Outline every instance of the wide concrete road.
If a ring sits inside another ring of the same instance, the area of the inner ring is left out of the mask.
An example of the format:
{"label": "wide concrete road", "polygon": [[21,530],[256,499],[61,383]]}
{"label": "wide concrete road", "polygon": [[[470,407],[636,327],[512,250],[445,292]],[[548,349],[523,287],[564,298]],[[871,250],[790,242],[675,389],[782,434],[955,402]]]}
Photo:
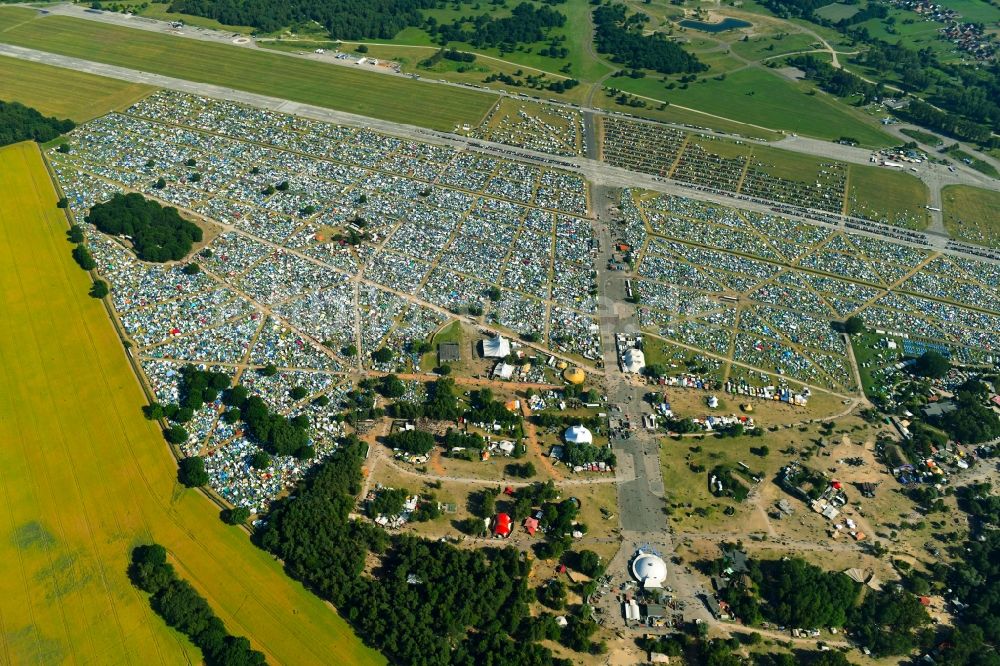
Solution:
{"label": "wide concrete road", "polygon": [[626,302],[623,273],[606,270],[607,263],[612,253],[612,240],[609,228],[613,189],[598,185],[591,189],[592,204],[597,219],[593,223],[601,248],[596,263],[598,283],[601,295],[598,306],[598,316],[605,373],[605,384],[609,405],[616,405],[621,411],[612,411],[610,417],[627,419],[633,426],[632,434],[626,439],[612,442],[619,464],[618,502],[621,527],[625,532],[656,533],[669,538],[664,511],[664,489],[660,470],[658,440],[642,428],[641,419],[643,387],[633,383],[619,371],[615,341],[616,332],[638,332],[634,306]]}

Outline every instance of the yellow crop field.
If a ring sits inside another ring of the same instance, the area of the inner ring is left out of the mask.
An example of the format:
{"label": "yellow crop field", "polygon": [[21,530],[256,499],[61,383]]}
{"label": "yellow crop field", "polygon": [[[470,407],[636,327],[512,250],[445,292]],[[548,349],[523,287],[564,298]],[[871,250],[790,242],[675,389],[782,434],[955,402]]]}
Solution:
{"label": "yellow crop field", "polygon": [[0,57],[0,100],[18,102],[36,109],[44,115],[70,119],[76,122],[84,122],[114,110],[125,108],[140,98],[156,89],[150,86],[122,81],[33,62],[4,57]]}
{"label": "yellow crop field", "polygon": [[87,296],[90,278],[72,262],[64,218],[55,205],[57,196],[35,143],[24,143],[0,149],[0,502],[0,638],[0,663],[171,664],[198,662],[198,651],[152,612],[146,596],[132,587],[125,572],[131,547],[153,540],[166,546],[179,573],[197,587],[232,633],[244,635],[275,664],[383,664],[384,658],[364,646],[335,611],[283,574],[279,562],[250,544],[246,533],[219,521],[217,507],[198,491],[185,490],[175,482],[176,466],[155,424],[142,418],[143,394],[102,303]]}

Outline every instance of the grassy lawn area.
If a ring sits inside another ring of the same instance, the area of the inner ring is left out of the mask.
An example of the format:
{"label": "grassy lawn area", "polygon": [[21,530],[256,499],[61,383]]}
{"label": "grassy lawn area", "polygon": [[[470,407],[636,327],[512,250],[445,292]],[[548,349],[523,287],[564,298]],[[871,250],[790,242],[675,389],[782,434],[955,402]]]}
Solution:
{"label": "grassy lawn area", "polygon": [[861,8],[857,5],[849,5],[841,3],[832,3],[815,10],[815,14],[831,22],[836,22],[854,16]]}
{"label": "grassy lawn area", "polygon": [[245,532],[221,523],[217,506],[198,491],[182,489],[176,481],[176,466],[155,423],[144,420],[139,409],[146,401],[103,305],[87,295],[91,279],[71,261],[65,216],[55,206],[57,196],[35,143],[21,143],[0,150],[0,320],[5,324],[0,343],[0,473],[0,509],[5,517],[0,536],[0,558],[8,566],[0,584],[0,614],[3,618],[5,659],[8,663],[190,663],[202,660],[191,644],[152,613],[146,595],[133,588],[125,572],[131,547],[152,540],[165,545],[179,574],[195,586],[232,633],[247,636],[271,663],[328,663],[332,654],[349,663],[384,664],[380,655],[364,647],[345,622],[321,600],[287,577],[272,556],[252,546]]}
{"label": "grassy lawn area", "polygon": [[906,128],[901,128],[900,132],[913,139],[926,145],[933,147],[941,145],[942,141],[940,138],[933,134],[916,129]]}
{"label": "grassy lawn area", "polygon": [[[448,46],[502,59],[513,64],[558,74],[565,64],[569,64],[568,76],[586,82],[593,82],[614,69],[592,55],[586,44],[586,36],[590,34],[590,15],[592,7],[587,0],[568,0],[554,8],[568,17],[565,26],[551,29],[550,38],[567,38],[560,44],[569,51],[564,59],[540,55],[538,52],[547,46],[548,40],[522,45],[513,51],[504,52],[497,48],[476,48],[465,42],[449,42]],[[435,18],[439,24],[450,23],[459,18],[479,15],[485,13],[498,18],[510,16],[510,10],[484,5],[475,10],[465,5],[456,11],[452,6],[424,11],[425,16]],[[424,29],[409,27],[399,32],[390,42],[396,45],[437,46]],[[385,40],[364,40],[369,43],[381,43]],[[536,7],[546,6],[540,2],[534,2]]]}
{"label": "grassy lawn area", "polygon": [[[646,108],[631,108],[618,106],[613,99],[605,94],[597,94],[594,99],[594,107],[615,111],[624,111],[640,117],[666,122],[706,128],[752,138],[774,141],[781,139],[783,134],[725,118],[721,118],[691,109],[683,108],[671,105],[661,109],[652,104]],[[611,79],[616,82],[621,79]]]}
{"label": "grassy lawn area", "polygon": [[950,236],[956,240],[993,247],[1000,247],[1000,217],[996,211],[1000,211],[1000,192],[964,185],[950,185],[942,189],[944,225]]}
{"label": "grassy lawn area", "polygon": [[793,34],[780,33],[774,36],[760,37],[752,37],[747,42],[740,41],[734,42],[731,48],[737,54],[747,59],[756,61],[794,52],[810,50],[819,46],[819,42],[812,36],[803,33]]}
{"label": "grassy lawn area", "polygon": [[[608,81],[609,85],[628,92],[722,116],[729,119],[750,123],[764,127],[833,140],[848,136],[867,146],[886,146],[894,144],[893,140],[837,99],[822,93],[808,95],[806,91],[812,89],[811,85],[791,81],[771,71],[757,68],[749,68],[730,74],[721,81],[706,76],[682,90],[679,84],[670,90],[657,78],[630,79],[623,77]],[[797,109],[797,113],[789,113],[788,109]]]}
{"label": "grassy lawn area", "polygon": [[929,215],[925,207],[930,199],[926,185],[916,177],[904,172],[881,167],[851,164],[849,168],[848,184],[848,213],[874,215],[877,220],[890,224],[918,230],[925,229],[929,222]]}
{"label": "grassy lawn area", "polygon": [[1000,173],[993,165],[970,154],[956,147],[947,150],[946,153],[955,160],[960,160],[974,169],[990,177],[1000,179]]}
{"label": "grassy lawn area", "polygon": [[125,108],[138,99],[152,92],[154,88],[145,85],[121,81],[13,58],[0,58],[0,99],[19,102],[32,107],[44,114],[61,118],[69,118],[79,123],[87,121],[113,110]]}
{"label": "grassy lawn area", "polygon": [[210,18],[168,11],[171,3],[164,3],[152,2],[146,7],[137,11],[140,16],[163,21],[181,21],[186,25],[250,35],[256,29],[251,26],[227,25]]}
{"label": "grassy lawn area", "polygon": [[[367,56],[399,62],[404,73],[414,73],[429,79],[441,79],[453,82],[481,85],[485,87],[564,101],[582,102],[589,87],[582,84],[562,93],[523,86],[515,86],[496,81],[486,84],[483,80],[492,73],[502,73],[523,81],[527,75],[539,76],[544,75],[546,81],[565,81],[568,77],[550,70],[545,71],[524,65],[515,64],[505,59],[479,54],[475,62],[470,64],[443,59],[431,68],[418,67],[418,63],[438,52],[438,47],[424,47],[400,45],[368,44]],[[354,51],[358,42],[344,42],[341,50]]]}
{"label": "grassy lawn area", "polygon": [[[664,438],[660,448],[661,470],[665,487],[668,491],[671,514],[669,520],[677,530],[723,529],[723,525],[742,525],[747,533],[760,529],[753,506],[729,496],[715,496],[709,489],[709,480],[712,471],[719,467],[726,469],[725,488],[741,497],[754,483],[742,475],[744,472],[737,463],[742,462],[756,473],[763,473],[766,482],[780,466],[781,455],[771,436],[718,439],[711,435],[702,437]],[[749,448],[768,444],[768,454],[764,459],[750,453]]]}
{"label": "grassy lawn area", "polygon": [[462,361],[450,363],[454,371],[464,371],[472,359],[472,347],[466,343],[466,338],[463,333],[462,326],[460,320],[454,320],[433,336],[431,342],[433,349],[421,357],[421,368],[429,370],[438,366],[438,344],[451,342],[459,343]]}
{"label": "grassy lawn area", "polygon": [[914,12],[900,9],[890,9],[889,17],[895,19],[895,23],[890,26],[882,19],[872,19],[856,25],[858,29],[863,28],[867,29],[872,38],[886,41],[893,44],[900,42],[912,50],[931,49],[942,61],[959,60],[957,48],[946,40],[939,38],[938,30],[942,27],[938,22],[926,20]]}
{"label": "grassy lawn area", "polygon": [[830,164],[833,160],[825,160],[819,157],[763,146],[753,146],[753,156],[755,161],[759,161],[763,164],[762,169],[772,176],[789,180],[810,183],[816,181],[820,175],[820,171],[830,169],[823,164]]}
{"label": "grassy lawn area", "polygon": [[881,357],[891,353],[893,357],[898,358],[899,352],[889,352],[881,342],[887,337],[873,332],[866,332],[861,334],[851,336],[852,347],[859,369],[863,389],[866,396],[870,397],[878,392],[876,382],[872,375],[873,371],[878,370],[887,364]]}
{"label": "grassy lawn area", "polygon": [[388,120],[409,123],[441,130],[450,130],[463,123],[478,124],[495,100],[493,95],[457,88],[447,88],[402,78],[359,71],[347,67],[288,57],[284,55],[188,39],[59,16],[38,17],[34,12],[16,8],[0,8],[0,41],[30,48],[202,82],[209,83]]}

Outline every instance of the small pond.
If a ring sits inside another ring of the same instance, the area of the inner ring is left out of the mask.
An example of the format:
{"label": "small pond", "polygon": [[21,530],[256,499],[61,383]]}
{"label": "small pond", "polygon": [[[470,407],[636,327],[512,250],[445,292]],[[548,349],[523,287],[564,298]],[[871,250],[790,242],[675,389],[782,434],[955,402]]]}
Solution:
{"label": "small pond", "polygon": [[712,23],[688,19],[678,22],[681,26],[711,33],[717,33],[735,29],[751,27],[752,23],[742,20],[728,17],[720,22]]}

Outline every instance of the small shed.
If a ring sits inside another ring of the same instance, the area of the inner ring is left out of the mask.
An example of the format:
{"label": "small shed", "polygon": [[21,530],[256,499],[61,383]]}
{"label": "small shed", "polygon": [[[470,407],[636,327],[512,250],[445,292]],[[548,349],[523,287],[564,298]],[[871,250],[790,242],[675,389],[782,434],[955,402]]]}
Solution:
{"label": "small shed", "polygon": [[445,342],[438,345],[438,356],[439,364],[443,364],[461,361],[460,347],[458,343],[454,342]]}

